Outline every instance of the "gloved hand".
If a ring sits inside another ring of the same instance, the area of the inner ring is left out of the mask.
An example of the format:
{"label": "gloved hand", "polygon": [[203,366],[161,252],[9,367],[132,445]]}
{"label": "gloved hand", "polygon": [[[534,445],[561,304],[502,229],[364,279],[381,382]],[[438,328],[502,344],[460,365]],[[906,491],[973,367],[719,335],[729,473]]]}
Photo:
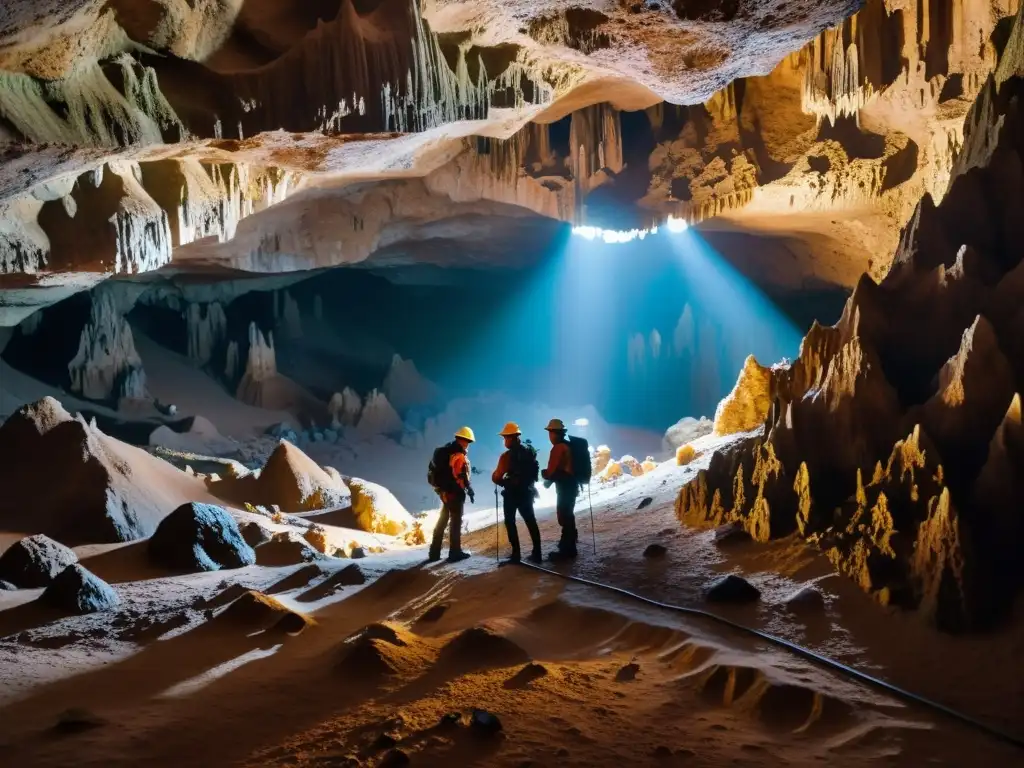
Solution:
{"label": "gloved hand", "polygon": [[467,488],[467,495],[469,498],[471,503],[475,503],[475,493],[472,488]]}
{"label": "gloved hand", "polygon": [[552,480],[544,480],[543,484],[545,488],[550,488],[552,484]]}

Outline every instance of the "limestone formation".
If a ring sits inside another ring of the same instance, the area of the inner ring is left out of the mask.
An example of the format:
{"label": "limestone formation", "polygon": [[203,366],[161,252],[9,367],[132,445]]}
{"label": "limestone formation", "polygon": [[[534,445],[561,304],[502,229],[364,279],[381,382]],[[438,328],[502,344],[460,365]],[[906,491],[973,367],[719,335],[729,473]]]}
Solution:
{"label": "limestone formation", "polygon": [[394,536],[399,536],[412,529],[414,521],[410,515],[390,491],[376,484],[353,477],[348,484],[352,493],[352,511],[355,522],[354,527],[360,530]]}
{"label": "limestone formation", "polygon": [[438,396],[437,387],[421,375],[412,360],[406,360],[396,353],[392,359],[391,365],[385,377],[382,387],[383,394],[395,409],[402,412],[411,407],[424,405],[433,401]]}
{"label": "limestone formation", "polygon": [[[879,284],[865,275],[850,298],[840,321],[830,329],[815,325],[802,344],[798,360],[771,369],[771,385],[778,394],[761,431],[713,455],[709,466],[682,490],[676,506],[680,519],[689,525],[710,526],[737,520],[759,541],[797,530],[822,547],[834,565],[884,604],[918,609],[926,621],[955,632],[984,626],[1006,615],[1021,585],[1018,567],[1022,527],[1019,519],[1022,433],[1019,303],[1024,291],[1020,278],[1019,225],[1024,176],[1015,170],[1021,168],[1023,74],[1005,64],[976,89],[979,95],[963,127],[964,147],[948,189],[937,201],[926,195],[904,231],[891,269]],[[936,54],[926,53],[924,68],[945,66],[942,56],[971,56],[955,31]],[[1020,50],[1024,27],[1018,13],[1005,50]],[[845,90],[848,106],[873,98],[862,82],[862,89]]]}
{"label": "limestone formation", "polygon": [[226,478],[209,485],[210,491],[220,497],[239,505],[250,504],[269,507],[274,506],[285,512],[299,512],[321,510],[341,506],[349,494],[344,482],[317,464],[296,446],[286,440],[281,440],[259,473],[252,473],[240,478]]}
{"label": "limestone formation", "polygon": [[402,420],[383,392],[373,390],[368,394],[356,427],[359,434],[367,437],[400,433],[404,428]]}
{"label": "limestone formation", "polygon": [[190,303],[185,311],[185,315],[188,337],[187,353],[189,358],[202,366],[210,362],[216,349],[224,340],[227,330],[227,319],[222,306],[217,301],[205,305]]}
{"label": "limestone formation", "polygon": [[97,291],[93,297],[89,322],[82,330],[77,353],[68,364],[71,391],[89,399],[102,400],[127,398],[132,399],[144,399],[147,394],[142,362],[135,348],[131,328],[108,291]]}
{"label": "limestone formation", "polygon": [[[543,238],[548,220],[584,222],[626,229],[657,224],[670,214],[693,221],[724,216],[723,227],[773,234],[801,264],[783,280],[799,287],[805,278],[848,284],[872,256],[889,251],[921,192],[943,191],[962,137],[956,125],[995,62],[994,29],[1013,3],[958,3],[955,12],[917,0],[893,8],[884,0],[862,3],[810,0],[782,9],[766,4],[583,5],[556,10],[529,3],[390,1],[378,9],[348,3],[315,9],[254,6],[230,11],[156,0],[144,16],[118,7],[83,6],[43,37],[50,16],[17,15],[4,33],[0,98],[8,163],[0,179],[0,273],[30,287],[1,319],[14,323],[61,291],[79,290],[83,275],[131,274],[156,269],[173,258],[175,269],[301,270],[390,257],[415,242],[423,257],[459,253],[426,245],[444,230],[465,243],[477,240],[471,217],[505,221],[521,246],[528,229]],[[805,214],[832,213],[820,238],[808,238]],[[836,244],[855,245],[853,257],[838,257]],[[627,161],[634,146],[647,155],[647,162]],[[909,111],[936,117],[904,120]]]}
{"label": "limestone formation", "polygon": [[188,498],[208,498],[202,483],[159,458],[105,435],[93,424],[87,424],[81,416],[73,417],[54,399],[48,397],[20,409],[0,426],[0,485],[6,489],[0,501],[0,523],[10,530],[45,533],[67,543],[87,543],[129,541],[150,536],[164,516]]}
{"label": "limestone formation", "polygon": [[335,430],[344,427],[355,426],[363,409],[362,398],[351,388],[347,387],[340,393],[334,393],[328,405],[328,409],[331,419],[331,425]]}
{"label": "limestone formation", "polygon": [[750,431],[762,425],[767,415],[772,399],[771,384],[772,378],[770,369],[760,366],[754,356],[750,355],[746,360],[733,391],[721,402],[716,410],[713,429],[715,434],[721,436]]}

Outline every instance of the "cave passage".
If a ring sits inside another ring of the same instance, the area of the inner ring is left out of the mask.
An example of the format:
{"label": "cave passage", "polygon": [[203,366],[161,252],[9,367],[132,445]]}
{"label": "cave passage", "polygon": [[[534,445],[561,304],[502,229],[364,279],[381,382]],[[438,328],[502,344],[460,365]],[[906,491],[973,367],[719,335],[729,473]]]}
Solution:
{"label": "cave passage", "polygon": [[[841,306],[844,296],[770,297],[744,277],[696,231],[661,232],[623,243],[608,243],[571,236],[567,232],[536,265],[524,270],[443,270],[443,285],[400,285],[386,290],[391,312],[372,311],[384,297],[373,291],[359,291],[367,316],[378,322],[374,331],[455,398],[484,390],[507,393],[518,400],[533,400],[553,406],[592,404],[611,423],[660,430],[685,415],[712,417],[716,405],[731,389],[746,356],[753,353],[764,364],[797,354],[802,333],[814,317],[830,323]],[[344,270],[337,280],[352,280],[351,270]]]}

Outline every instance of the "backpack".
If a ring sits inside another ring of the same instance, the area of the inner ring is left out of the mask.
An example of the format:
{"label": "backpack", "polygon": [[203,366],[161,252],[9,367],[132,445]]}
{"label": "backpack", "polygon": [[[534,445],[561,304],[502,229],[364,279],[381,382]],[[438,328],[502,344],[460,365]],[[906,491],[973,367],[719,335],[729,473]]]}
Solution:
{"label": "backpack", "polygon": [[508,477],[512,480],[511,485],[526,487],[531,486],[538,482],[540,475],[539,462],[536,449],[528,440],[510,449]]}
{"label": "backpack", "polygon": [[574,478],[578,485],[582,486],[590,484],[592,473],[591,456],[588,442],[585,438],[573,436],[569,436],[568,441],[572,462]]}
{"label": "backpack", "polygon": [[455,443],[449,443],[435,449],[428,467],[427,476],[428,483],[438,492],[453,492],[458,490],[458,485],[451,469],[450,459],[456,448]]}

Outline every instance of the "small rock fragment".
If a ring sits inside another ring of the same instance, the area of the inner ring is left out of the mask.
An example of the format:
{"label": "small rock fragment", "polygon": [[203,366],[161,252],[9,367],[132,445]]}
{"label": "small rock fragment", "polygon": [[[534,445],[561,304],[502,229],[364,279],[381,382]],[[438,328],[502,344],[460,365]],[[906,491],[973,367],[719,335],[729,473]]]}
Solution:
{"label": "small rock fragment", "polygon": [[76,733],[102,726],[106,721],[86,709],[80,708],[70,708],[60,714],[54,727],[58,731],[64,733]]}
{"label": "small rock fragment", "polygon": [[734,544],[752,540],[750,534],[738,523],[730,523],[719,527],[714,530],[714,542],[721,545]]}
{"label": "small rock fragment", "polygon": [[730,574],[713,583],[706,593],[706,598],[709,602],[726,603],[746,603],[755,601],[760,598],[760,591],[746,580],[734,574]]}
{"label": "small rock fragment", "polygon": [[810,586],[805,586],[795,592],[785,600],[785,605],[790,609],[797,612],[819,612],[825,610],[825,602],[823,594],[816,587]]}
{"label": "small rock fragment", "polygon": [[653,543],[644,550],[643,556],[646,558],[660,558],[665,556],[667,552],[666,547],[660,544]]}
{"label": "small rock fragment", "polygon": [[491,713],[481,709],[473,709],[471,714],[470,727],[479,733],[492,736],[502,731],[503,727],[499,718]]}
{"label": "small rock fragment", "polygon": [[640,669],[639,664],[632,662],[622,667],[617,673],[615,679],[618,682],[627,682],[635,679]]}
{"label": "small rock fragment", "polygon": [[366,554],[364,548],[360,546],[352,548],[350,555],[351,559],[361,559],[366,557]]}
{"label": "small rock fragment", "polygon": [[411,762],[409,755],[403,750],[395,748],[388,751],[384,756],[379,764],[380,768],[396,768],[409,765]]}
{"label": "small rock fragment", "polygon": [[653,503],[653,497],[644,497],[637,506],[637,510],[643,509],[649,506]]}

